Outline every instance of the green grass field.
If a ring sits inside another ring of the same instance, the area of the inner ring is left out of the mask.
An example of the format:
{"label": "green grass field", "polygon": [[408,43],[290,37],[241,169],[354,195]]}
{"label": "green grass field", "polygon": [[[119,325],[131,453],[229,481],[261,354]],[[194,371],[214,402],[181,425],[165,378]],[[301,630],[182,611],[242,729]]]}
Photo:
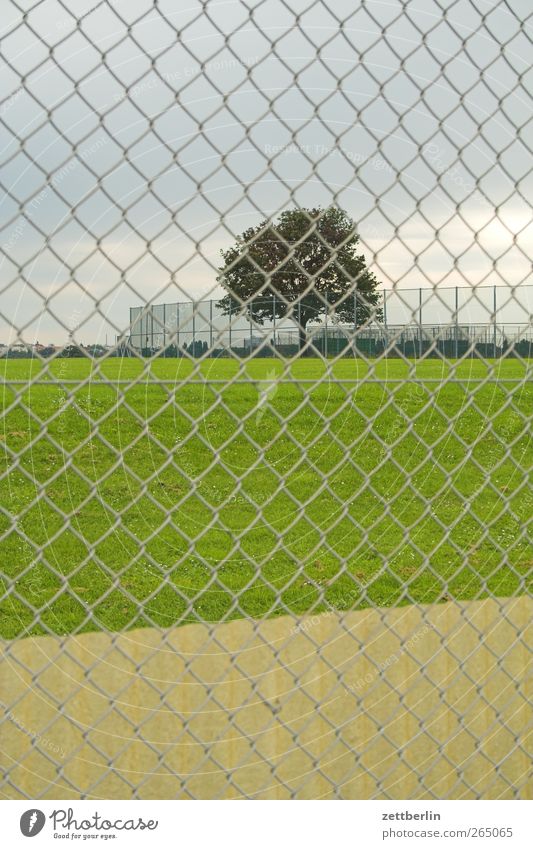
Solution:
{"label": "green grass field", "polygon": [[57,360],[39,374],[39,362],[5,360],[0,367],[4,381],[0,452],[3,458],[0,485],[0,559],[5,595],[0,607],[0,636],[136,627],[311,612],[322,610],[512,595],[524,592],[533,562],[533,546],[525,528],[533,513],[531,419],[533,392],[524,363],[510,359],[488,365],[476,359],[457,365],[436,360],[410,364],[391,359],[370,367],[357,359],[337,362],[329,375],[320,360],[298,360],[281,382],[282,363],[258,359],[241,366],[230,360],[207,360],[195,371],[186,360],[159,360],[144,368],[140,361],[114,359],[92,369],[88,360]]}

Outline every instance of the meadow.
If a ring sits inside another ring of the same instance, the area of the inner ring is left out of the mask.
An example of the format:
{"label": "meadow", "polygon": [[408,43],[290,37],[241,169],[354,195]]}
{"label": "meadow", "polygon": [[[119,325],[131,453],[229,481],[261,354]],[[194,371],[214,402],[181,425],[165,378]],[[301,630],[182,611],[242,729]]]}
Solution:
{"label": "meadow", "polygon": [[531,418],[533,391],[526,364],[518,359],[460,362],[344,359],[333,364],[303,359],[289,365],[276,360],[159,360],[109,359],[99,363],[81,359],[58,359],[46,365],[30,360],[4,360],[0,365],[3,382],[0,436],[0,567],[4,594],[0,606],[0,637],[48,633],[63,634],[96,629],[116,630],[151,625],[167,627],[187,622],[270,616],[521,594],[531,587],[533,551],[529,524],[533,515]]}

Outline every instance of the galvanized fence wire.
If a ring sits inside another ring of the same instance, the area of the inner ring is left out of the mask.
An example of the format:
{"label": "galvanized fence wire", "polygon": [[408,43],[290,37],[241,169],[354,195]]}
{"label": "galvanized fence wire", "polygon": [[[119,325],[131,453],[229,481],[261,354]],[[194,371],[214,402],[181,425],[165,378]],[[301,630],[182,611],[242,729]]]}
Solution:
{"label": "galvanized fence wire", "polygon": [[[11,2],[2,31],[0,305],[4,383],[0,524],[6,681],[2,727],[5,772],[0,791],[6,797],[50,796],[290,797],[355,795],[361,774],[373,785],[366,795],[398,799],[407,780],[410,797],[524,797],[530,756],[523,726],[527,711],[518,655],[528,648],[522,606],[530,561],[531,290],[526,187],[530,173],[526,73],[531,16],[500,1],[487,8],[474,2],[358,6],[355,11],[342,2],[194,3],[184,11],[167,2]],[[232,310],[220,307],[228,280],[244,261],[256,283],[248,297],[232,289]],[[330,209],[349,209],[356,228],[333,234],[322,226]],[[425,700],[428,689],[454,720],[447,738]],[[355,232],[367,264],[348,274],[346,253]],[[288,238],[279,217],[290,208],[304,215],[304,227]],[[265,227],[244,239],[221,273],[220,252],[261,222]],[[163,654],[181,659],[168,678],[153,671]],[[258,249],[267,231],[276,245],[274,259]],[[229,681],[242,688],[233,703],[224,691]],[[367,269],[377,276],[379,298],[368,287]],[[374,616],[364,635],[354,616]],[[352,721],[365,729],[354,744]],[[316,314],[302,326],[302,310]]]}

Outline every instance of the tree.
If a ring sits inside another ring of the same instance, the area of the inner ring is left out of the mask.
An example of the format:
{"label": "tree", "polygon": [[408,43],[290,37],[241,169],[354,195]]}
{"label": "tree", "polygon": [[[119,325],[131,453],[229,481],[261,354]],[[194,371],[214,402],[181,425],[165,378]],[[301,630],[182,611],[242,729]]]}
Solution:
{"label": "tree", "polygon": [[228,292],[217,304],[226,316],[243,310],[246,316],[259,324],[288,316],[299,326],[300,351],[306,346],[308,322],[331,312],[341,321],[361,325],[374,313],[378,318],[382,313],[377,307],[380,296],[377,291],[378,281],[367,268],[364,256],[357,253],[359,238],[353,220],[342,209],[330,208],[296,209],[283,212],[276,223],[265,221],[244,231],[233,246],[221,252],[224,262],[217,279]]}
{"label": "tree", "polygon": [[61,352],[59,356],[65,358],[77,358],[86,357],[87,355],[81,346],[76,345],[71,343],[64,347]]}

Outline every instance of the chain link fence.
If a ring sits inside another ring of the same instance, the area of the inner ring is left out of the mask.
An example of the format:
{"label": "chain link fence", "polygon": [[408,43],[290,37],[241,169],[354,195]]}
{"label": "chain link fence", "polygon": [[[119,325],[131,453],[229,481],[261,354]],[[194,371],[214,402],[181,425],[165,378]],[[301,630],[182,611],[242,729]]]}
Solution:
{"label": "chain link fence", "polygon": [[530,798],[530,704],[526,690],[531,616],[531,286],[527,73],[532,20],[526,3],[397,3],[290,0],[231,3],[208,0],[178,8],[167,0],[6,2],[1,34],[0,177],[2,188],[0,314],[3,388],[0,495],[1,746],[3,798]]}
{"label": "chain link fence", "polygon": [[[525,285],[520,287],[520,301],[508,301],[507,287],[483,287],[473,301],[471,290],[466,288],[442,289],[436,294],[433,289],[386,291],[382,294],[382,321],[366,321],[362,327],[344,324],[328,313],[308,325],[306,333],[310,338],[309,355],[327,356],[336,354],[393,357],[483,356],[488,357],[513,356],[530,357],[533,343],[533,334],[530,317],[533,311],[533,287]],[[287,317],[277,323],[275,312],[267,316],[261,325],[257,324],[247,310],[239,311],[230,322],[217,301],[212,300],[151,305],[131,308],[129,332],[117,347],[117,352],[124,356],[132,353],[145,355],[222,357],[238,355],[276,356],[276,351],[291,356],[299,356],[299,330]],[[505,303],[500,310],[498,297]]]}

